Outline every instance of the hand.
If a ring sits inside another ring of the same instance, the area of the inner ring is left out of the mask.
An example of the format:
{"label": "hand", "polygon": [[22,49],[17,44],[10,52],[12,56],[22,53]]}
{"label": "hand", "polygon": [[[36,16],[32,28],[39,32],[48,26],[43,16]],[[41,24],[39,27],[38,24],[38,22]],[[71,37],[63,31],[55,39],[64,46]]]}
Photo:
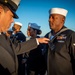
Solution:
{"label": "hand", "polygon": [[43,43],[47,44],[50,40],[47,38],[37,38],[37,39],[39,43]]}

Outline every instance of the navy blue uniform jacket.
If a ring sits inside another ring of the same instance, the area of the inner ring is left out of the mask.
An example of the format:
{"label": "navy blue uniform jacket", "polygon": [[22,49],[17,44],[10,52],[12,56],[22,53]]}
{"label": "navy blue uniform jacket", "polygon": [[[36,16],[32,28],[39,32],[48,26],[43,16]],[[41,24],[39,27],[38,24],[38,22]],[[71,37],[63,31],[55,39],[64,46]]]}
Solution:
{"label": "navy blue uniform jacket", "polygon": [[[48,50],[47,55],[47,65],[48,75],[75,75],[74,71],[75,73],[75,32],[69,29],[69,30],[64,31],[59,34],[54,40],[53,43],[54,47],[52,51],[47,44],[46,48]],[[48,37],[48,34],[45,36]]]}

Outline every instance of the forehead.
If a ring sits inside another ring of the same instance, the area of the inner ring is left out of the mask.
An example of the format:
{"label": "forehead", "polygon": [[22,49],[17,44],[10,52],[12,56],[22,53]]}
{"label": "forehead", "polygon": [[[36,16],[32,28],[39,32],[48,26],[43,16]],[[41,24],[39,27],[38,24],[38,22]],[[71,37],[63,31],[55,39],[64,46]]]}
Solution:
{"label": "forehead", "polygon": [[14,27],[22,27],[20,25],[16,24],[14,24]]}
{"label": "forehead", "polygon": [[29,26],[27,30],[30,31],[34,31],[34,29],[33,28]]}
{"label": "forehead", "polygon": [[52,14],[48,17],[52,17],[50,16],[55,17],[65,17],[63,15],[57,14]]}
{"label": "forehead", "polygon": [[6,6],[2,4],[0,4],[0,9],[2,9],[7,12],[8,12],[12,15],[14,15],[10,9]]}

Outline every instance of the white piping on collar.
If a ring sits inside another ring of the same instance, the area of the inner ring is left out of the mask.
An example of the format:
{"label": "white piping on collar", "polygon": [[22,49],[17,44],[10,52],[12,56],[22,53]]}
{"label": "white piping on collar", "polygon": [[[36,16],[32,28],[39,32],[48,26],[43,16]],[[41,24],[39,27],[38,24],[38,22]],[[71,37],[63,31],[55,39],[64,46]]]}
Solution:
{"label": "white piping on collar", "polygon": [[0,34],[1,36],[1,31]]}

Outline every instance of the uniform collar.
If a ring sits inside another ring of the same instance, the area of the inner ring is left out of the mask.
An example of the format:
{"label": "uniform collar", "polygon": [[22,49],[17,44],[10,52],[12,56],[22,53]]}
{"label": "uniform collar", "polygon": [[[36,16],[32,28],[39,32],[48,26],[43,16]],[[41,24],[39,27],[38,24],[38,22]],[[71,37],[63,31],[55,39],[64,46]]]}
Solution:
{"label": "uniform collar", "polygon": [[0,32],[0,35],[5,34],[5,32]]}
{"label": "uniform collar", "polygon": [[51,34],[54,36],[55,35],[63,29],[68,27],[64,26],[56,33],[55,34],[53,30],[51,30]]}
{"label": "uniform collar", "polygon": [[2,33],[4,32],[0,32],[0,35],[4,34]]}
{"label": "uniform collar", "polygon": [[0,34],[1,36],[1,31]]}

